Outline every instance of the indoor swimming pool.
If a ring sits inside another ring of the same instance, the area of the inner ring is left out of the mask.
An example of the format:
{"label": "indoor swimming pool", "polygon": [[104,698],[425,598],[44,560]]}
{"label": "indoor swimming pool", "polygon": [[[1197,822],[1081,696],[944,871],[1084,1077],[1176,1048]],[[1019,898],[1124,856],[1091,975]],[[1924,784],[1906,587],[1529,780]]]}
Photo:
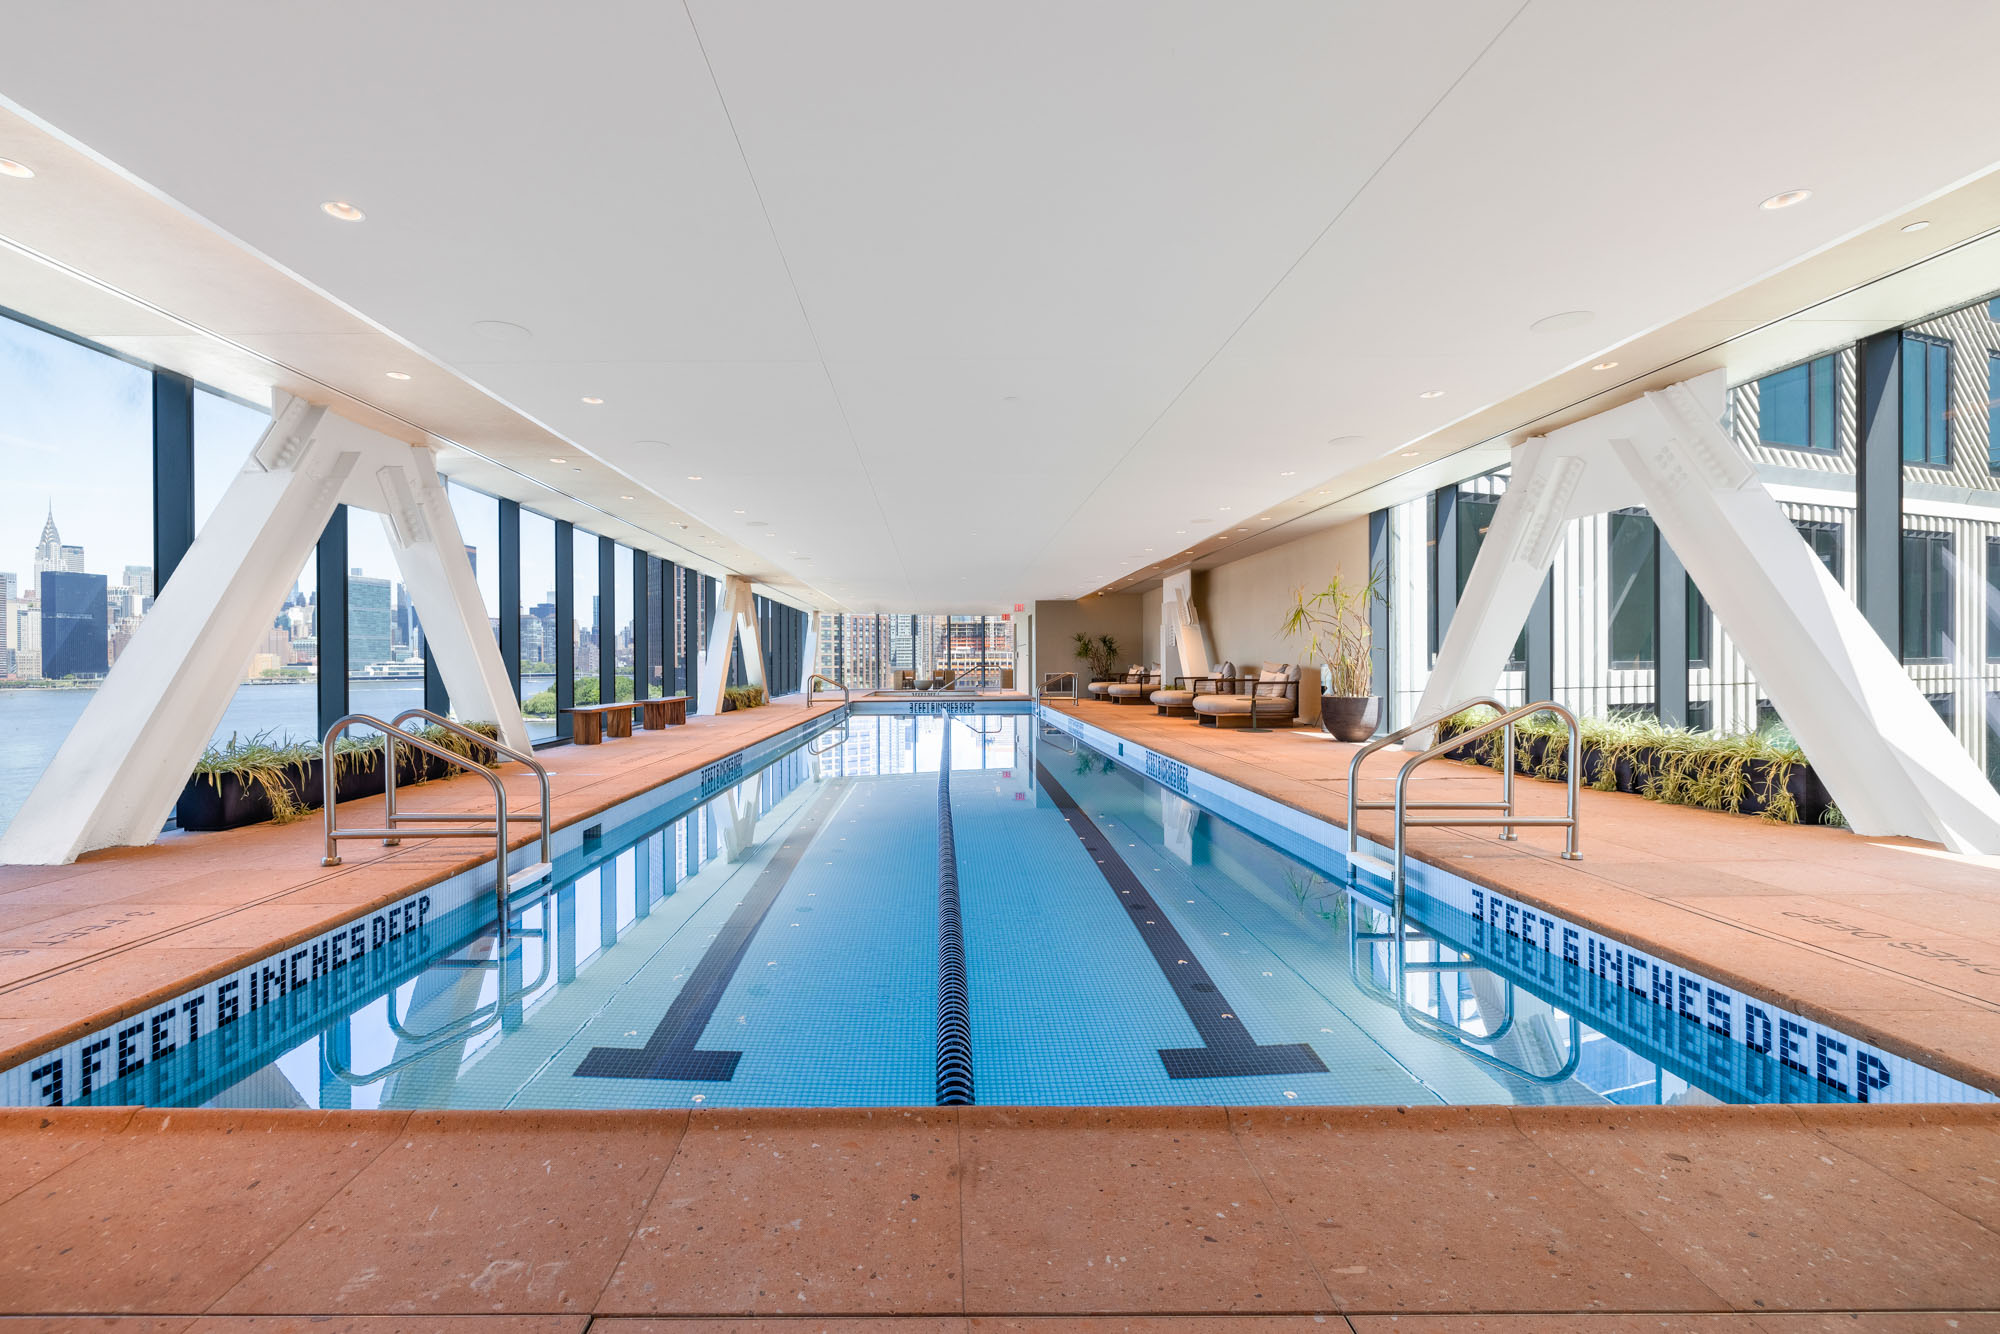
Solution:
{"label": "indoor swimming pool", "polygon": [[748,761],[711,767],[698,787],[621,825],[598,825],[558,861],[554,888],[516,908],[505,936],[495,934],[490,898],[435,912],[423,894],[273,960],[195,1001],[165,1008],[31,1073],[39,1102],[247,1107],[552,1108],[977,1104],[1643,1104],[1718,1101],[1936,1100],[1964,1087],[1433,869],[1419,868],[1400,933],[1380,881],[1351,879],[1330,840],[1279,813],[1224,809],[1183,766],[1025,705],[920,702],[851,712],[834,728],[798,733]]}

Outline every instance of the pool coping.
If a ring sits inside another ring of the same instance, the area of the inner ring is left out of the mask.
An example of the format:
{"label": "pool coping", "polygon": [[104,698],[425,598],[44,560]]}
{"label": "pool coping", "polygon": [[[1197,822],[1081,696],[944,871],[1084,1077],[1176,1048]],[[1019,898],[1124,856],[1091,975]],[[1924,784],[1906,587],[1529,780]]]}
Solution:
{"label": "pool coping", "polygon": [[[1637,951],[1737,997],[1753,997],[1839,1039],[1851,1039],[1872,1047],[1889,1059],[1958,1084],[1982,1101],[2000,1097],[2000,1074],[1844,1010],[1839,1006],[1786,990],[1609,915],[1581,912],[1528,885],[1509,880],[1506,862],[1489,859],[1462,870],[1442,871],[1425,849],[1438,850],[1434,830],[1411,830],[1410,885],[1478,918],[1501,914],[1495,928],[1518,939],[1507,927],[1525,910],[1548,925],[1553,940],[1564,927]],[[1217,813],[1309,863],[1325,867],[1329,852],[1344,863],[1345,825],[1290,798],[1274,783],[1268,791],[1253,782],[1222,778],[1200,767],[1199,746],[1191,745],[1180,754],[1155,749],[1147,740],[1115,730],[1117,719],[1145,715],[1143,711],[1096,705],[1087,716],[1077,706],[1037,701],[1037,715],[1072,733],[1079,727],[1105,740],[1114,759],[1169,789],[1183,783],[1182,795],[1202,805],[1200,792],[1217,805]],[[1382,857],[1392,830],[1387,821],[1362,820],[1361,845],[1372,856]],[[1669,816],[1676,809],[1626,796],[1644,812]],[[1447,881],[1476,888],[1484,900],[1476,905],[1469,894],[1453,894]],[[1574,938],[1579,955],[1587,948],[1588,935]],[[1191,736],[1190,741],[1213,742],[1213,732]],[[1778,825],[1770,832],[1783,837],[1787,828]]]}
{"label": "pool coping", "polygon": [[[219,1015],[235,1016],[284,998],[292,988],[361,959],[376,959],[393,948],[420,925],[494,896],[490,855],[471,854],[446,862],[409,862],[392,868],[413,870],[396,885],[198,969],[133,994],[0,1050],[0,1107],[47,1106],[33,1095],[38,1083],[66,1098],[87,1096],[96,1079],[115,1080],[216,1026]],[[565,812],[551,824],[551,860],[575,854],[593,828],[625,823],[690,794],[720,791],[763,756],[774,755],[839,724],[847,706],[835,703],[796,712],[790,696],[765,707],[706,720],[703,728],[748,738],[718,755],[708,747],[627,772],[637,780],[617,795]],[[179,852],[200,847],[206,835],[182,835],[170,843],[128,852],[170,868]],[[509,836],[509,871],[533,864],[538,833],[526,826]],[[487,789],[468,776],[427,785],[425,791],[484,797]],[[4,992],[64,975],[73,965],[15,980],[0,990]],[[526,778],[526,771],[515,765],[504,771],[508,778]],[[234,905],[215,914],[219,919],[250,905]],[[83,964],[118,953],[115,946]]]}

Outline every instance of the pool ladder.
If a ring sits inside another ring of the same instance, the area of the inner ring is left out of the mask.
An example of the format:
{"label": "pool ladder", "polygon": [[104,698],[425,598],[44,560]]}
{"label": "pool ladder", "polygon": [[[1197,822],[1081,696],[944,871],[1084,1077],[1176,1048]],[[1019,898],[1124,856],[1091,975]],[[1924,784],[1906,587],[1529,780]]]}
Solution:
{"label": "pool ladder", "polygon": [[[322,738],[323,800],[326,843],[322,866],[340,866],[338,843],[342,839],[380,838],[384,846],[397,846],[403,838],[493,838],[498,933],[504,948],[514,894],[547,883],[552,875],[550,787],[547,769],[535,757],[424,709],[409,709],[387,722],[370,715],[355,712],[338,719]],[[492,788],[494,812],[410,812],[397,809],[398,748],[405,745],[483,776]],[[350,727],[359,724],[384,733],[384,825],[380,828],[340,828],[336,808],[337,741]],[[420,718],[472,744],[525,764],[536,775],[541,792],[538,813],[510,814],[504,782],[485,765],[426,738],[403,730],[404,723]],[[510,875],[508,871],[508,824],[536,820],[541,828],[537,861]],[[410,824],[449,826],[409,828]]]}
{"label": "pool ladder", "polygon": [[[1567,830],[1563,859],[1579,860],[1577,825],[1579,782],[1580,732],[1575,714],[1554,701],[1544,700],[1509,709],[1494,698],[1482,697],[1461,702],[1368,742],[1351,757],[1348,776],[1347,856],[1350,867],[1370,869],[1390,880],[1393,890],[1393,907],[1399,930],[1405,904],[1407,830],[1411,827],[1499,827],[1501,840],[1514,840],[1518,827],[1558,827]],[[1553,712],[1565,725],[1568,733],[1566,814],[1561,817],[1517,815],[1514,800],[1515,723],[1544,712]],[[1421,765],[1497,731],[1503,733],[1500,801],[1410,801],[1408,793],[1409,778]],[[1359,797],[1360,768],[1367,755],[1430,728],[1479,705],[1493,709],[1498,716],[1436,743],[1404,762],[1396,778],[1393,800],[1362,801]],[[1366,809],[1395,811],[1392,862],[1360,852],[1358,814]],[[1494,812],[1498,814],[1411,817],[1410,811],[1449,811]]]}
{"label": "pool ladder", "polygon": [[851,693],[848,686],[843,682],[837,681],[823,674],[816,672],[807,677],[805,695],[805,707],[809,710],[813,707],[819,684],[823,682],[829,691],[837,687],[843,694],[843,707],[851,703]]}

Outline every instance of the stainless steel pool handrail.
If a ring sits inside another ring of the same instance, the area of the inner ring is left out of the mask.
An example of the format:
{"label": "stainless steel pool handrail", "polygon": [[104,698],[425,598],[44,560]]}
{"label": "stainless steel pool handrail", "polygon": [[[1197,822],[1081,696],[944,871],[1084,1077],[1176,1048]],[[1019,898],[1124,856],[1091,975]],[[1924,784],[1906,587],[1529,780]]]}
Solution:
{"label": "stainless steel pool handrail", "polygon": [[837,681],[823,674],[815,672],[808,676],[806,684],[805,699],[805,706],[809,711],[813,706],[817,690],[816,682],[823,682],[830,688],[838,688],[843,694],[843,705],[851,704],[851,693],[848,686],[843,682]]}
{"label": "stainless steel pool handrail", "polygon": [[[1580,728],[1573,712],[1549,699],[1509,709],[1488,697],[1465,702],[1367,743],[1350,760],[1348,800],[1348,858],[1351,868],[1362,862],[1382,864],[1359,854],[1358,811],[1391,808],[1395,813],[1392,862],[1384,868],[1391,879],[1395,912],[1401,917],[1406,893],[1407,832],[1410,827],[1499,827],[1501,840],[1513,840],[1520,826],[1565,828],[1564,860],[1580,860],[1577,835],[1579,782]],[[1514,807],[1514,724],[1542,712],[1554,712],[1568,731],[1566,810],[1562,817],[1522,816]],[[1502,798],[1499,802],[1451,801],[1410,802],[1407,789],[1412,774],[1425,763],[1496,732],[1503,732],[1501,774]],[[1437,742],[1404,762],[1396,776],[1393,801],[1361,801],[1358,794],[1360,763],[1364,757],[1383,746],[1433,727],[1466,709],[1483,705],[1498,710],[1496,717]],[[1410,817],[1411,810],[1498,811],[1496,816]]]}
{"label": "stainless steel pool handrail", "polygon": [[1044,672],[1037,694],[1039,698],[1050,693],[1047,688],[1050,681],[1067,676],[1072,682],[1071,699],[1080,704],[1083,684],[1080,673],[1072,669]]}
{"label": "stainless steel pool handrail", "polygon": [[[534,773],[539,783],[540,797],[539,817],[542,855],[538,860],[545,863],[551,840],[551,808],[549,774],[546,768],[533,754],[516,749],[495,738],[490,738],[448,718],[423,708],[409,708],[391,720],[391,727],[401,733],[404,724],[414,718],[421,718],[476,745],[482,745],[507,758],[524,764]],[[449,813],[399,813],[396,806],[396,776],[394,764],[385,769],[385,823],[393,827],[400,821],[463,821],[466,817]],[[533,820],[536,816],[510,814],[506,818],[511,822]],[[470,770],[477,763],[467,757],[459,766]],[[385,846],[394,846],[400,839],[385,840]]]}
{"label": "stainless steel pool handrail", "polygon": [[[487,781],[495,797],[492,816],[473,811],[456,817],[435,813],[423,817],[451,822],[453,827],[409,829],[393,823],[380,828],[339,828],[337,811],[336,764],[338,739],[353,725],[365,725],[384,733],[383,764],[393,767],[397,762],[396,746],[404,744],[452,764],[467,764],[467,757],[366,713],[350,713],[336,720],[323,737],[322,747],[325,850],[321,865],[328,867],[342,865],[338,844],[341,839],[372,838],[393,842],[403,837],[442,838],[493,838],[495,846],[494,861],[497,927],[504,940],[507,931],[511,892],[516,882],[530,884],[546,878],[551,870],[545,799],[539,860],[513,878],[508,871],[508,827],[510,818],[505,787],[496,773],[480,764],[469,766]],[[406,823],[414,818],[407,814],[400,817]],[[465,732],[483,742],[487,738]]]}
{"label": "stainless steel pool handrail", "polygon": [[[1403,1023],[1413,1032],[1468,1055],[1512,1077],[1547,1086],[1560,1085],[1573,1077],[1581,1063],[1581,1025],[1576,1015],[1551,1007],[1568,1022],[1567,1057],[1556,1071],[1545,1073],[1530,1070],[1484,1048],[1509,1034],[1516,1022],[1514,981],[1473,960],[1410,963],[1404,950],[1408,936],[1403,918],[1398,913],[1391,933],[1360,933],[1358,923],[1350,913],[1350,977],[1357,988],[1395,1006]],[[1409,1003],[1406,979],[1410,972],[1433,973],[1480,971],[1492,974],[1504,987],[1505,1013],[1502,1022],[1488,1034],[1475,1034],[1415,1008]],[[1361,975],[1357,945],[1364,942],[1391,944],[1393,996],[1370,976]],[[1419,937],[1468,954],[1433,937]]]}
{"label": "stainless steel pool handrail", "polygon": [[[1491,697],[1476,697],[1461,702],[1435,714],[1422,718],[1366,742],[1350,758],[1348,777],[1347,850],[1351,861],[1359,848],[1358,812],[1362,810],[1393,809],[1395,803],[1384,801],[1364,802],[1359,799],[1360,767],[1367,756],[1420,732],[1430,730],[1446,720],[1474,707],[1487,706],[1499,713],[1506,709],[1501,702]],[[1503,807],[1511,810],[1511,765],[1503,775]]]}
{"label": "stainless steel pool handrail", "polygon": [[[849,739],[850,728],[844,720],[838,728],[830,728],[807,741],[806,748],[809,754],[816,756],[829,753]],[[823,740],[827,741],[825,745],[819,744]]]}

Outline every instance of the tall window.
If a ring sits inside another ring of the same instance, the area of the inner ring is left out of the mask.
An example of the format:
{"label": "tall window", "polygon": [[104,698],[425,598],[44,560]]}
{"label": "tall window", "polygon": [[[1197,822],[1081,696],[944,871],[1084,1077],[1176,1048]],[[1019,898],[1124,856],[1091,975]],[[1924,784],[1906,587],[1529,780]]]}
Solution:
{"label": "tall window", "polygon": [[405,709],[423,706],[423,651],[421,631],[385,526],[386,518],[377,512],[350,508],[346,511],[348,527],[348,644],[349,708],[388,720]]}
{"label": "tall window", "polygon": [[1943,467],[1949,465],[1949,397],[1951,344],[1945,339],[1905,332],[1902,344],[1902,437],[1904,462]]}
{"label": "tall window", "polygon": [[[472,567],[487,621],[497,643],[500,627],[499,502],[494,498],[451,481],[447,486],[447,495],[467,558]],[[465,717],[454,699],[451,712],[467,721],[489,721]]]}
{"label": "tall window", "polygon": [[[219,742],[267,734],[275,740],[310,741],[319,736],[317,687],[318,637],[317,559],[309,552],[288,592],[271,612],[271,620],[213,737]],[[242,471],[270,421],[268,412],[198,387],[193,393],[195,523],[198,538],[226,490]]]}
{"label": "tall window", "polygon": [[1995,431],[1996,408],[2000,408],[2000,351],[1990,351],[1988,361],[1988,416],[1989,468],[2000,472],[2000,432]]}
{"label": "tall window", "polygon": [[1690,665],[1707,665],[1710,659],[1710,613],[1706,603],[1691,577],[1686,577],[1686,640]]}
{"label": "tall window", "polygon": [[1902,657],[1907,662],[1949,662],[1953,649],[1951,609],[1953,565],[1952,544],[1950,533],[1905,529],[1902,538]]}
{"label": "tall window", "polygon": [[8,684],[0,693],[0,830],[11,821],[151,604],[154,589],[151,374],[94,348],[0,317],[0,545],[0,675]]}
{"label": "tall window", "polygon": [[614,551],[615,607],[606,619],[606,652],[611,654],[617,691],[615,699],[631,699],[634,695],[635,597],[633,578],[633,554],[630,548],[620,545]]}
{"label": "tall window", "polygon": [[525,508],[519,510],[520,538],[519,618],[520,690],[530,739],[539,740],[556,735],[555,677],[558,627],[556,614],[555,561],[556,528],[553,520]]}
{"label": "tall window", "polygon": [[1608,563],[1610,582],[1609,612],[1611,665],[1615,668],[1646,668],[1655,665],[1654,633],[1657,597],[1656,527],[1648,514],[1637,509],[1610,513]]}
{"label": "tall window", "polygon": [[1831,452],[1837,447],[1836,412],[1837,357],[1830,355],[1769,375],[1758,382],[1759,440],[1768,445]]}
{"label": "tall window", "polygon": [[1794,525],[1801,537],[1839,585],[1842,581],[1842,532],[1838,523],[1810,520],[1795,520]]}
{"label": "tall window", "polygon": [[1989,536],[1985,543],[1986,587],[1985,593],[1986,615],[1986,631],[1985,654],[1988,662],[2000,662],[2000,537]]}
{"label": "tall window", "polygon": [[573,558],[571,589],[572,679],[573,699],[578,704],[600,703],[599,670],[599,629],[602,619],[599,573],[599,537],[580,528],[572,528]]}

